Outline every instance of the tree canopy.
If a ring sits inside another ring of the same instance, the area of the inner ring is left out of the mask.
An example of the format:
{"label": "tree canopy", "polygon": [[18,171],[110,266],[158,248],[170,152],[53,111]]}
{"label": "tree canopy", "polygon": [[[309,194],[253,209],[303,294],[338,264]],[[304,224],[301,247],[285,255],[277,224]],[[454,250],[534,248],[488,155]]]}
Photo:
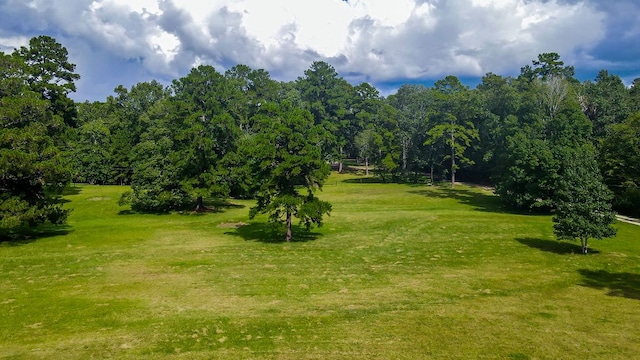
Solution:
{"label": "tree canopy", "polygon": [[617,232],[610,225],[615,222],[615,215],[611,208],[611,202],[612,194],[602,181],[596,161],[589,148],[582,147],[565,151],[564,164],[557,194],[557,208],[553,218],[554,226],[554,231],[558,238],[572,240],[576,239],[580,241],[583,255],[588,252],[588,239],[601,239],[614,236]]}
{"label": "tree canopy", "polygon": [[293,216],[297,217],[307,228],[314,224],[321,226],[323,222],[323,216],[331,211],[331,205],[318,199],[315,195],[329,175],[329,165],[323,158],[319,145],[325,135],[325,131],[320,125],[315,125],[311,113],[306,110],[295,107],[287,101],[280,103],[264,103],[254,119],[256,132],[249,141],[245,142],[239,151],[247,159],[246,166],[256,184],[256,204],[249,213],[252,218],[259,214],[268,214],[271,221],[285,224],[285,241],[293,239],[292,226]]}
{"label": "tree canopy", "polygon": [[71,170],[69,158],[64,150],[69,128],[75,121],[75,107],[66,94],[76,89],[73,81],[80,77],[72,71],[76,67],[68,62],[66,49],[50,37],[38,37],[31,40],[30,47],[23,47],[10,55],[0,54],[0,229],[15,230],[27,226],[31,227],[47,222],[58,224],[66,222],[68,210],[62,208],[58,197],[71,179]]}

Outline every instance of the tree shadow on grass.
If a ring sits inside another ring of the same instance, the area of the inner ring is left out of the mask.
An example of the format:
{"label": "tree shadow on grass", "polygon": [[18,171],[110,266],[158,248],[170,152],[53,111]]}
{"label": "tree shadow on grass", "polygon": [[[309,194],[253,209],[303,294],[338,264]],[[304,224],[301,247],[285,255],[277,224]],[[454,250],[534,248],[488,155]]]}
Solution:
{"label": "tree shadow on grass", "polygon": [[432,198],[454,199],[460,203],[472,206],[475,210],[488,212],[503,213],[512,213],[503,207],[498,196],[484,193],[474,190],[457,188],[453,188],[442,186],[426,186],[419,190],[412,190],[408,193],[420,195]]}
{"label": "tree shadow on grass", "polygon": [[[254,241],[266,243],[280,243],[285,242],[285,227],[278,224],[254,222],[249,224],[238,224],[233,231],[224,232],[227,235],[237,236],[242,238],[246,241]],[[298,225],[292,227],[293,236],[290,242],[306,242],[316,240],[321,234],[306,230],[308,229],[302,226]]]}
{"label": "tree shadow on grass", "polygon": [[124,209],[119,211],[117,215],[124,215],[122,216],[140,214],[163,215],[175,214],[196,216],[200,216],[213,213],[221,213],[228,209],[246,208],[246,206],[241,204],[237,204],[224,200],[215,201],[205,202],[205,209],[198,211],[195,210],[195,205],[176,210],[156,211],[138,211],[131,209]]}
{"label": "tree shadow on grass", "polygon": [[[524,245],[543,251],[561,255],[572,254],[582,254],[582,249],[579,244],[571,243],[564,241],[551,240],[535,238],[519,238],[514,239]],[[589,248],[589,254],[598,254],[599,251]]]}
{"label": "tree shadow on grass", "polygon": [[342,180],[343,183],[354,184],[378,184],[389,183],[384,181],[381,178],[372,176],[361,176],[363,177],[353,178]]}
{"label": "tree shadow on grass", "polygon": [[7,230],[0,230],[0,246],[16,246],[28,244],[44,238],[67,235],[72,231],[71,227],[67,225],[42,225],[35,228],[23,228],[9,231]]}
{"label": "tree shadow on grass", "polygon": [[595,270],[581,269],[577,271],[583,276],[583,283],[580,285],[596,289],[609,289],[607,295],[612,296],[629,298],[630,299],[640,300],[640,275],[626,272],[622,273],[613,273],[603,270]]}
{"label": "tree shadow on grass", "polygon": [[183,209],[177,212],[178,214],[183,215],[200,216],[208,214],[217,213],[222,213],[228,209],[239,209],[247,207],[241,204],[237,204],[230,202],[226,200],[214,200],[212,201],[206,201],[204,205],[204,209],[197,210],[195,206]]}
{"label": "tree shadow on grass", "polygon": [[[353,164],[349,165],[350,164],[343,163],[343,165],[342,172],[338,172],[339,166],[338,164],[334,164],[331,166],[333,171],[337,172],[341,174],[351,174],[364,176],[365,172],[365,170],[364,165]],[[370,167],[369,171],[373,173],[373,171]]]}
{"label": "tree shadow on grass", "polygon": [[78,195],[79,194],[82,192],[82,188],[74,185],[72,186],[68,186],[62,191],[61,195],[64,196]]}

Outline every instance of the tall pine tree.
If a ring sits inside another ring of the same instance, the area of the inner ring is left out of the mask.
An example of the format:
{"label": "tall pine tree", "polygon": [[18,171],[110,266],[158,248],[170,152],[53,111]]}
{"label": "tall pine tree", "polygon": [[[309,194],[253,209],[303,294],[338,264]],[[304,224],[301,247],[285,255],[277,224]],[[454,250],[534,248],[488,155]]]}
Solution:
{"label": "tall pine tree", "polygon": [[[64,114],[58,112],[51,99],[45,98],[38,88],[33,88],[31,81],[33,77],[29,62],[20,56],[0,55],[0,229],[13,231],[26,226],[32,227],[47,222],[58,224],[65,223],[68,212],[58,203],[58,196],[71,179],[71,173],[67,159],[63,156],[59,146],[62,142],[66,128]],[[47,53],[43,51],[41,58],[48,57]],[[55,81],[54,75],[48,80]]]}

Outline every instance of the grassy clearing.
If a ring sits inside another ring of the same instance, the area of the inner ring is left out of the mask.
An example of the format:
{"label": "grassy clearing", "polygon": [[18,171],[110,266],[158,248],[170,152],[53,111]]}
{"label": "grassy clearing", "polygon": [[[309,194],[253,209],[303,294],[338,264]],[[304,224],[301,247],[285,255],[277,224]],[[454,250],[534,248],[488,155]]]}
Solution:
{"label": "grassy clearing", "polygon": [[350,175],[332,175],[320,196],[333,204],[334,210],[325,226],[299,238],[305,241],[278,243],[262,218],[248,221],[249,201],[237,201],[213,214],[133,215],[116,206],[122,187],[80,186],[66,197],[73,211],[67,228],[17,243],[0,244],[0,358],[15,359],[47,358],[190,359],[231,358],[325,359],[330,358],[383,359],[451,358],[516,359],[625,359],[637,357],[640,340],[640,226],[618,223],[619,235],[614,239],[591,243],[594,254],[581,256],[579,245],[554,241],[550,217],[512,214],[502,211],[495,196],[485,190],[462,186],[455,188],[366,183]]}

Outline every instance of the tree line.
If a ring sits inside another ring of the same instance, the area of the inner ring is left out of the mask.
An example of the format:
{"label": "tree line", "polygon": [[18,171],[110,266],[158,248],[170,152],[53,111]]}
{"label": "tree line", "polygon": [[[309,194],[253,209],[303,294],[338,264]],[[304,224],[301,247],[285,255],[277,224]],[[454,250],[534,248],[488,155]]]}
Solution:
{"label": "tree line", "polygon": [[407,83],[385,98],[371,83],[349,84],[328,62],[316,61],[293,82],[274,81],[266,70],[237,65],[222,73],[211,66],[200,65],[166,87],[156,81],[138,83],[128,89],[119,85],[105,101],[74,103],[67,95],[75,89],[75,66],[68,62],[66,49],[50,37],[42,36],[1,59],[0,98],[2,194],[0,212],[2,228],[65,220],[66,212],[54,201],[69,181],[132,186],[121,200],[137,211],[163,212],[186,208],[205,209],[204,199],[251,198],[259,200],[250,214],[265,212],[289,224],[295,215],[308,225],[322,222],[322,215],[330,212],[330,205],[317,199],[314,195],[329,174],[328,163],[343,172],[346,159],[356,159],[382,181],[448,180],[453,187],[458,179],[493,184],[505,206],[527,211],[560,210],[563,196],[578,185],[569,186],[578,174],[595,184],[579,184],[588,187],[603,183],[604,199],[611,192],[616,210],[637,215],[640,192],[640,78],[627,88],[619,77],[603,69],[593,81],[578,82],[573,66],[565,66],[557,53],[544,53],[523,68],[517,77],[487,73],[475,88],[466,87],[456,76],[446,76],[429,87]]}

